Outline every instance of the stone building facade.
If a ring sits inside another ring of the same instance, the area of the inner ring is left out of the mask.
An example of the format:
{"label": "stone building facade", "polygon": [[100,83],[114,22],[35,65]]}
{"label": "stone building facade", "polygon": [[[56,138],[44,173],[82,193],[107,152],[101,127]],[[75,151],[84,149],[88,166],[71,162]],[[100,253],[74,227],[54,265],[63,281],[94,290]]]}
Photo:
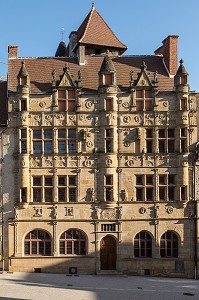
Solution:
{"label": "stone building facade", "polygon": [[107,273],[193,277],[197,274],[198,238],[195,191],[196,166],[197,162],[196,151],[197,142],[196,93],[190,92],[187,73],[182,59],[178,68],[177,36],[168,36],[154,55],[134,56],[122,55],[127,48],[114,34],[93,6],[88,15],[77,31],[71,33],[67,48],[63,41],[59,44],[55,57],[43,58],[18,58],[18,46],[8,46],[9,65],[8,70],[8,127],[6,133],[9,138],[5,156],[9,163],[4,164],[7,178],[4,189],[8,197],[9,209],[4,214],[7,237],[4,249],[5,269],[12,271],[73,272],[90,274]]}

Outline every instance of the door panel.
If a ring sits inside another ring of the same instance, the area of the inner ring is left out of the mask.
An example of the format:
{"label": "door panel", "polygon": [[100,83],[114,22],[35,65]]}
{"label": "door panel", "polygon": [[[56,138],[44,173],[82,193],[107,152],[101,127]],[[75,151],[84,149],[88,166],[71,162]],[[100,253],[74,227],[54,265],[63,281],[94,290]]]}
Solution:
{"label": "door panel", "polygon": [[116,239],[110,236],[106,236],[101,240],[100,247],[100,254],[101,270],[115,270],[116,268]]}

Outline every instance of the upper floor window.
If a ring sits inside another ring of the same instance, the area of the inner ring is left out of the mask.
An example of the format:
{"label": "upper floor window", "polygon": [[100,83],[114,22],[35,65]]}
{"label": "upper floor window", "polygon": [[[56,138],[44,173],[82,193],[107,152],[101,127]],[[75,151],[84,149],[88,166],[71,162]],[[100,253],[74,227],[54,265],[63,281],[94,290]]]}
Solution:
{"label": "upper floor window", "polygon": [[25,129],[21,129],[20,132],[20,153],[25,154],[23,153],[27,153],[27,130]]}
{"label": "upper floor window", "polygon": [[76,129],[68,129],[68,153],[73,153],[77,152],[77,136]]}
{"label": "upper floor window", "polygon": [[148,153],[152,153],[153,151],[153,129],[146,129],[146,152]]}
{"label": "upper floor window", "polygon": [[113,98],[107,98],[105,99],[106,103],[106,111],[112,111],[113,109]]}
{"label": "upper floor window", "polygon": [[147,90],[141,89],[143,90],[136,90],[136,111],[151,111],[152,109],[152,92],[151,90]]}
{"label": "upper floor window", "polygon": [[104,179],[105,181],[104,185],[105,189],[105,201],[112,201],[113,199],[113,175],[106,175]]}
{"label": "upper floor window", "polygon": [[58,90],[58,110],[61,112],[66,111],[66,110],[70,112],[74,112],[75,110],[75,90],[70,89],[68,90]]}
{"label": "upper floor window", "polygon": [[33,130],[33,153],[36,154],[40,154],[44,153],[45,154],[49,154],[53,153],[53,133],[52,129],[35,129],[37,130]]}
{"label": "upper floor window", "polygon": [[24,242],[25,255],[31,255],[46,256],[50,256],[51,254],[51,240],[50,236],[46,231],[42,230],[33,230],[26,235]]}
{"label": "upper floor window", "polygon": [[134,256],[137,257],[152,257],[152,239],[150,235],[150,234],[145,231],[141,231],[135,236],[134,241]]}
{"label": "upper floor window", "polygon": [[173,129],[159,129],[158,133],[158,137],[159,153],[174,153],[175,149],[175,130]]}
{"label": "upper floor window", "polygon": [[53,180],[52,176],[33,176],[33,202],[52,202],[53,200]]}
{"label": "upper floor window", "polygon": [[180,83],[183,84],[187,84],[187,75],[184,75],[180,77]]}
{"label": "upper floor window", "polygon": [[71,175],[67,176],[58,176],[58,201],[61,202],[76,202],[77,200],[77,176],[75,175]]}
{"label": "upper floor window", "polygon": [[180,152],[182,153],[187,152],[187,128],[181,128],[180,131]]}
{"label": "upper floor window", "polygon": [[164,175],[159,175],[159,200],[161,201],[165,201],[169,200],[170,201],[174,201],[175,199],[175,175],[173,174],[162,174]]}
{"label": "upper floor window", "polygon": [[70,229],[66,231],[60,236],[59,245],[60,254],[65,255],[85,255],[86,253],[86,236],[82,231],[75,229]]}
{"label": "upper floor window", "polygon": [[178,238],[176,234],[175,233],[171,231],[167,231],[166,233],[162,235],[160,242],[160,253],[161,257],[172,257],[177,258],[178,256]]}
{"label": "upper floor window", "polygon": [[105,85],[112,85],[113,83],[113,74],[104,74],[103,79],[104,82],[102,83]]}
{"label": "upper floor window", "polygon": [[136,175],[136,201],[152,201],[153,199],[154,194],[153,179],[153,175]]}
{"label": "upper floor window", "polygon": [[109,128],[107,129],[105,129],[105,149],[106,153],[112,153],[113,151],[113,129]]}

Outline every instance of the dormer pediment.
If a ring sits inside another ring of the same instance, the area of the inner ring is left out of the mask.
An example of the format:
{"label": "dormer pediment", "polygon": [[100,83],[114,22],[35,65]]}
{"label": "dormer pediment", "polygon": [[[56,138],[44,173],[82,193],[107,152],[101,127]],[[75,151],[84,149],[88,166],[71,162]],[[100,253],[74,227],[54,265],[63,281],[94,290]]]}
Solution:
{"label": "dormer pediment", "polygon": [[72,75],[71,75],[69,67],[65,67],[64,69],[63,67],[63,71],[64,71],[62,75],[60,76],[60,80],[58,84],[59,87],[75,87],[76,85],[75,80],[74,80]]}
{"label": "dormer pediment", "polygon": [[141,66],[141,72],[139,73],[138,74],[137,80],[136,81],[135,86],[141,86],[139,87],[143,86],[150,87],[152,86],[152,84],[148,76],[146,71],[147,67],[145,64],[145,62],[143,62],[143,64]]}

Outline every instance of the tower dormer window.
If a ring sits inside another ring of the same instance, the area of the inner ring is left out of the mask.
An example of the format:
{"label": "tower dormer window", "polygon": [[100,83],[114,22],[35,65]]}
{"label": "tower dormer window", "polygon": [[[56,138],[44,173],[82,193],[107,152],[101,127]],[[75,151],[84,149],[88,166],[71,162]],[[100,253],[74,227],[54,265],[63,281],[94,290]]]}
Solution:
{"label": "tower dormer window", "polygon": [[113,83],[113,75],[111,74],[104,74],[104,79],[103,77],[104,85],[112,85]]}
{"label": "tower dormer window", "polygon": [[21,77],[20,80],[20,84],[22,85],[26,85],[27,79],[26,77]]}
{"label": "tower dormer window", "polygon": [[183,76],[181,76],[180,79],[180,83],[183,84],[187,84],[187,76],[185,75]]}

